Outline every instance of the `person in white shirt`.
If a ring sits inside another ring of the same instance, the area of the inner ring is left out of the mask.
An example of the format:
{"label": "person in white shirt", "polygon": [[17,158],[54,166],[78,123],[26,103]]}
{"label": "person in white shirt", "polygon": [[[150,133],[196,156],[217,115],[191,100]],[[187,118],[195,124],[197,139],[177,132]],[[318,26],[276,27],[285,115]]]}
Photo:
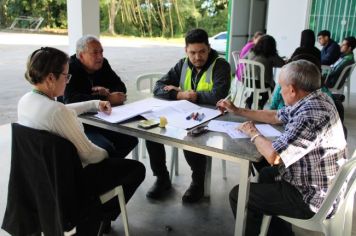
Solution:
{"label": "person in white shirt", "polygon": [[[77,149],[83,168],[82,177],[84,187],[91,186],[84,190],[91,196],[97,197],[109,190],[119,185],[123,186],[127,202],[144,179],[145,175],[145,168],[143,164],[134,160],[129,160],[118,158],[109,158],[107,151],[95,145],[88,139],[84,133],[82,123],[77,119],[77,115],[90,111],[95,111],[99,110],[108,114],[111,114],[111,107],[108,101],[95,100],[65,105],[55,100],[56,97],[63,95],[66,85],[72,76],[68,72],[68,55],[57,49],[49,47],[45,47],[34,51],[30,56],[27,63],[27,70],[25,74],[26,79],[33,85],[33,90],[25,94],[20,100],[18,104],[18,122],[25,126],[37,129],[49,131],[71,141]],[[110,220],[114,220],[120,212],[120,209],[115,198],[115,202],[110,201],[102,207],[101,212],[111,212],[105,219],[107,230],[110,229]],[[101,219],[87,220],[81,227],[77,227],[78,235],[96,235],[99,224]],[[81,232],[82,227],[86,232]],[[89,232],[88,229],[94,229]]]}

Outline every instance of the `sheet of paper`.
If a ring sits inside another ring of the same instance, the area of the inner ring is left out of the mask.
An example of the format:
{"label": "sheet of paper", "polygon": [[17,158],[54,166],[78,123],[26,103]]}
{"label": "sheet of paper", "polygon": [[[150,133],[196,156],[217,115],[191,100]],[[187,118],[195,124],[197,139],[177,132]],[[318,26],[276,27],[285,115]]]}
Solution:
{"label": "sheet of paper", "polygon": [[[208,129],[212,131],[221,132],[227,133],[230,137],[234,139],[241,138],[247,138],[249,137],[245,134],[237,130],[237,126],[238,127],[242,124],[238,122],[225,121],[215,120],[211,120],[208,125]],[[261,134],[267,137],[274,137],[278,136],[282,133],[271,126],[272,125],[266,124],[256,124],[256,128],[261,132]]]}
{"label": "sheet of paper", "polygon": [[146,99],[131,103],[115,107],[112,108],[112,114],[108,115],[102,112],[97,112],[99,113],[95,116],[108,122],[112,123],[116,123],[121,122],[134,117],[143,113],[151,110],[155,107],[160,106],[164,106],[164,104],[168,101],[151,98],[147,98],[149,99]]}
{"label": "sheet of paper", "polygon": [[[216,110],[217,109],[212,109],[201,107],[195,104],[185,100],[179,101],[172,101],[169,106],[161,107],[163,108],[153,110],[142,114],[141,115],[147,119],[153,119],[157,120],[161,116],[166,116],[168,123],[168,125],[177,127],[185,129],[189,129],[203,123],[220,115],[220,111]],[[195,113],[204,114],[204,118],[202,120],[186,119],[189,116],[194,112]]]}

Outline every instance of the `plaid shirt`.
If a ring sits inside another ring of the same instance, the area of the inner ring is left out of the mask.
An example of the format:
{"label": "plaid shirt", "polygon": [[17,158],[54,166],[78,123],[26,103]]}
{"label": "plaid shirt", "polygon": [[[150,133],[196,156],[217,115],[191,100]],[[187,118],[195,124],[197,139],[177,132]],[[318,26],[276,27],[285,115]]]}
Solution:
{"label": "plaid shirt", "polygon": [[[280,175],[276,179],[283,180],[295,186],[302,195],[303,199],[313,212],[317,212],[321,205],[325,197],[332,180],[335,176],[340,166],[344,163],[346,155],[346,142],[344,136],[342,124],[332,100],[318,89],[299,101],[292,106],[285,107],[278,111],[277,116],[285,125],[285,129],[281,136],[272,142],[273,147],[280,156],[284,163],[279,166]],[[334,210],[337,205],[337,200],[334,204]]]}

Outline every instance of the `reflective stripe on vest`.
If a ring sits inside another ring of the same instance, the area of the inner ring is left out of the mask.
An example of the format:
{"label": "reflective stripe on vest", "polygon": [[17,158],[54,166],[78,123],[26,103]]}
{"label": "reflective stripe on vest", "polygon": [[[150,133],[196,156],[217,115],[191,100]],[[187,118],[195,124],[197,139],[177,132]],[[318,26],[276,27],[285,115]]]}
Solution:
{"label": "reflective stripe on vest", "polygon": [[[212,77],[213,69],[218,58],[216,58],[212,64],[209,67],[202,75],[197,86],[196,85],[195,91],[200,92],[205,91],[210,92],[208,91],[212,91],[213,86],[213,82]],[[191,87],[192,81],[192,71],[188,65],[188,59],[186,58],[182,67],[180,81],[180,88],[184,91],[192,90],[192,85]]]}

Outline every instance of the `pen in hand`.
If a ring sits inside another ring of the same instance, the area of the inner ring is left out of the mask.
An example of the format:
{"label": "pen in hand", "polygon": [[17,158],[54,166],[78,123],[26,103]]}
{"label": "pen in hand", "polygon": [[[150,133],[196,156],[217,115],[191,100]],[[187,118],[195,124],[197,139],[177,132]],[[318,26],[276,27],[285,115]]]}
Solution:
{"label": "pen in hand", "polygon": [[217,102],[217,109],[219,109],[222,114],[224,114],[226,110],[226,108],[220,105],[223,103],[227,101],[231,98],[231,94],[229,94],[229,95]]}

